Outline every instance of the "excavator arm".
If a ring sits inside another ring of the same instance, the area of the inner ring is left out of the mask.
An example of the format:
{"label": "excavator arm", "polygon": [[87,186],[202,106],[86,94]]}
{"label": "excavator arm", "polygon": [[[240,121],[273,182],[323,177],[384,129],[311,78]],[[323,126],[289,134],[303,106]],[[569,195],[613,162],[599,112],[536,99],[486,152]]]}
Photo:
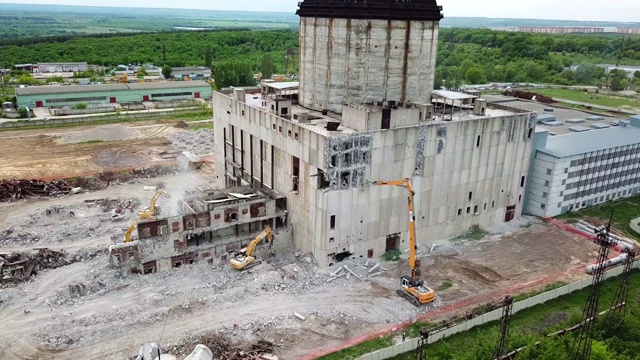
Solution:
{"label": "excavator arm", "polygon": [[151,221],[155,220],[156,216],[156,204],[160,196],[165,195],[171,197],[171,194],[161,189],[158,189],[152,198],[150,203],[150,207],[149,208],[139,212],[139,218],[142,220],[151,220]]}
{"label": "excavator arm", "polygon": [[420,283],[420,272],[419,265],[416,259],[416,253],[417,249],[416,240],[415,219],[414,210],[414,198],[415,192],[413,191],[409,178],[404,178],[406,179],[391,181],[385,181],[373,182],[374,185],[385,186],[396,186],[405,188],[408,192],[409,223],[410,256],[409,261],[410,268],[412,269],[412,273],[411,277],[414,284]]}
{"label": "excavator arm", "polygon": [[133,233],[136,228],[137,223],[138,225],[138,220],[134,220],[130,225],[128,229],[126,230],[124,238],[124,242],[127,243],[132,241],[131,238],[132,233]]}
{"label": "excavator arm", "polygon": [[267,239],[270,247],[272,243],[272,229],[269,227],[262,232],[255,238],[251,242],[247,247],[245,253],[246,256],[253,256],[255,249],[255,248],[262,240]]}

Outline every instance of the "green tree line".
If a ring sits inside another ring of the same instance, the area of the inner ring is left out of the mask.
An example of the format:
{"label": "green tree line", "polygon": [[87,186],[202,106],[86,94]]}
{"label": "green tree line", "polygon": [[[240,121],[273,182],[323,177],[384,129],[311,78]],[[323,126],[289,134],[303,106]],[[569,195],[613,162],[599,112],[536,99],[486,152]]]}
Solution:
{"label": "green tree line", "polygon": [[[640,64],[640,36],[626,37],[618,35],[561,35],[514,33],[477,29],[445,29],[440,31],[436,76],[436,87],[455,89],[465,84],[478,84],[488,82],[533,82],[572,85],[594,85],[619,89],[640,85],[640,74],[634,79],[627,79],[624,73],[605,74],[603,69],[595,65],[602,63]],[[264,31],[231,31],[172,32],[139,34],[41,38],[0,40],[0,60],[10,65],[21,63],[79,61],[108,66],[123,64],[151,62],[161,66],[211,65],[214,69],[224,69],[229,83],[244,78],[248,72],[282,73],[286,72],[284,55],[287,50],[298,47],[298,32],[294,30]]]}

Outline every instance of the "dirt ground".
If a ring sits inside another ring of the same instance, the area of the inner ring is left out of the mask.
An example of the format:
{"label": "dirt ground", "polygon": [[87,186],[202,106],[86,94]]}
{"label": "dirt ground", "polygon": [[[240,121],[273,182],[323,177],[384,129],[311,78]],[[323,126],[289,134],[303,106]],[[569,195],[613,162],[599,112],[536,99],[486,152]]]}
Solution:
{"label": "dirt ground", "polygon": [[[88,126],[0,132],[0,153],[8,155],[0,157],[0,179],[50,179],[62,177],[69,177],[145,166],[166,164],[175,162],[175,150],[165,136],[181,130],[173,126],[176,122],[166,122],[150,121],[124,124],[113,124],[100,127]],[[119,141],[107,136],[104,141],[98,137],[79,143],[66,143],[64,139],[75,134],[83,134],[105,127],[110,128],[117,133],[118,127],[134,130],[135,138]]]}
{"label": "dirt ground", "polygon": [[[366,271],[365,259],[349,259],[331,269],[319,269],[308,255],[299,253],[291,244],[285,244],[275,257],[247,272],[237,272],[224,263],[198,264],[149,275],[122,276],[108,266],[107,249],[130,222],[110,222],[108,212],[85,204],[85,200],[105,198],[135,201],[144,205],[152,195],[141,190],[146,185],[155,185],[161,182],[175,195],[180,184],[209,180],[206,175],[172,175],[161,178],[138,180],[90,193],[0,205],[0,251],[18,251],[40,246],[67,250],[74,261],[71,265],[41,272],[26,283],[0,289],[0,354],[9,359],[126,359],[134,354],[142,343],[155,340],[170,350],[205,331],[219,330],[240,343],[264,339],[280,345],[276,354],[283,359],[294,359],[319,349],[335,346],[347,339],[418,317],[434,307],[417,309],[395,294],[399,276],[408,273],[407,261],[380,264],[386,271],[379,276],[363,280],[343,277],[327,282],[337,266],[346,265]],[[481,303],[499,299],[498,294],[530,291],[545,285],[539,281],[572,280],[585,275],[581,269],[593,258],[594,244],[535,219],[525,218],[489,231],[501,233],[478,241],[441,241],[433,252],[423,251],[422,276],[436,290],[448,281],[452,287],[438,292],[440,298],[434,306],[449,306],[464,299],[475,298]],[[85,284],[92,290],[84,297],[72,297],[67,286],[73,284]],[[44,211],[53,206],[60,208],[60,212],[47,216]],[[169,199],[161,198],[160,208],[170,208]],[[307,318],[302,321],[293,316],[294,311]],[[67,216],[73,210],[75,217]]]}

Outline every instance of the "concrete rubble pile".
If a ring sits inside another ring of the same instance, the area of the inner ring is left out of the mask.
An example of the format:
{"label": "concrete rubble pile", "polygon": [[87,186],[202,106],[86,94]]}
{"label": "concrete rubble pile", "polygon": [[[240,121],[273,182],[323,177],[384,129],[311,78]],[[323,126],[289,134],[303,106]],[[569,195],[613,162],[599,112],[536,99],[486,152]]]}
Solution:
{"label": "concrete rubble pile", "polygon": [[18,200],[36,197],[54,197],[68,194],[72,191],[73,187],[65,181],[59,180],[49,182],[34,180],[2,180],[0,183],[0,202],[13,202]]}
{"label": "concrete rubble pile", "polygon": [[344,260],[341,265],[330,273],[327,282],[332,282],[342,278],[350,281],[352,277],[361,281],[369,280],[382,274],[388,270],[380,265],[377,261],[357,259],[359,260]]}
{"label": "concrete rubble pile", "polygon": [[238,346],[233,344],[229,338],[221,334],[212,332],[208,332],[199,336],[196,340],[197,345],[194,346],[192,342],[168,349],[168,353],[184,353],[190,349],[196,348],[185,360],[206,359],[229,360],[276,360],[279,358],[273,354],[276,345],[268,341],[263,340],[259,340],[253,343],[246,349],[242,349]]}
{"label": "concrete rubble pile", "polygon": [[195,131],[182,131],[174,132],[168,135],[167,134],[167,139],[171,142],[173,147],[181,151],[187,151],[195,155],[200,156],[210,154],[214,151],[214,134],[212,129],[202,129]]}
{"label": "concrete rubble pile", "polygon": [[66,253],[63,251],[58,251],[45,248],[41,248],[32,253],[28,253],[24,252],[18,253],[0,254],[0,272],[1,274],[0,283],[19,282],[26,281],[32,275],[36,274],[39,269],[52,269],[71,264],[66,258]]}

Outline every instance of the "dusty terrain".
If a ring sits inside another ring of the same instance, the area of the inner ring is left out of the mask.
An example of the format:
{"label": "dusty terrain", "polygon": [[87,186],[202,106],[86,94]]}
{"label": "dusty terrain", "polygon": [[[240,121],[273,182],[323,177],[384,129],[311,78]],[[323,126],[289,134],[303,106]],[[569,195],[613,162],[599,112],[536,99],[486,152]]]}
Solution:
{"label": "dusty terrain", "polygon": [[99,126],[84,126],[69,128],[57,128],[0,132],[0,153],[4,155],[0,159],[0,179],[32,179],[68,177],[147,166],[167,164],[175,161],[176,151],[169,139],[184,140],[179,134],[186,132],[174,126],[176,122],[160,121],[149,121],[124,124],[114,124]]}
{"label": "dusty terrain", "polygon": [[[224,263],[198,264],[149,275],[124,277],[108,266],[107,249],[115,241],[121,241],[124,231],[137,213],[128,212],[124,221],[111,222],[109,208],[90,204],[87,200],[110,199],[112,204],[131,201],[136,209],[147,205],[153,193],[143,191],[144,187],[163,184],[174,196],[202,181],[212,181],[206,172],[136,179],[101,190],[62,197],[0,204],[0,252],[27,251],[37,247],[67,250],[71,265],[40,272],[26,283],[0,286],[0,353],[6,359],[125,359],[135,354],[142,342],[155,341],[176,354],[181,352],[180,345],[193,339],[205,331],[218,330],[240,343],[262,339],[278,344],[277,355],[284,359],[294,359],[317,350],[341,344],[344,340],[415,318],[437,307],[450,307],[449,315],[463,310],[461,301],[469,306],[499,299],[504,295],[540,289],[545,283],[585,276],[582,269],[592,259],[596,246],[588,241],[532,218],[525,218],[487,230],[492,234],[480,241],[442,240],[431,254],[431,244],[421,244],[422,274],[428,285],[438,289],[439,299],[433,306],[417,309],[396,295],[399,276],[408,274],[408,262],[381,263],[382,273],[368,272],[380,259],[348,259],[328,269],[319,269],[308,254],[302,254],[291,244],[278,244],[278,255],[247,272],[237,272]],[[56,178],[173,161],[178,150],[195,148],[197,153],[205,152],[213,138],[206,132],[186,132],[170,124],[151,122],[97,127],[6,132],[0,134],[0,151],[11,156],[0,158],[0,178]],[[346,265],[363,278],[343,276],[329,281],[337,268]],[[84,296],[71,295],[69,285],[84,284],[90,291]],[[170,212],[174,200],[162,197],[159,201],[160,208]],[[294,311],[305,316],[304,322],[295,317]]]}
{"label": "dusty terrain", "polygon": [[[40,246],[67,250],[74,261],[71,265],[41,272],[26,283],[0,289],[0,352],[8,358],[25,359],[123,359],[133,355],[145,341],[159,341],[166,320],[162,345],[171,348],[207,330],[220,330],[238,341],[269,340],[281,345],[276,353],[283,359],[292,359],[318,349],[337,344],[348,338],[410,319],[430,310],[426,308],[418,310],[395,294],[399,276],[407,272],[406,262],[380,264],[388,270],[377,277],[362,280],[343,277],[327,283],[335,269],[319,270],[308,255],[299,253],[289,244],[282,244],[277,256],[245,273],[236,272],[224,263],[195,265],[149,275],[123,277],[108,266],[106,253],[109,245],[122,235],[129,221],[111,222],[105,209],[85,204],[85,200],[104,198],[134,201],[142,207],[152,195],[142,190],[144,186],[162,183],[175,194],[187,176],[176,175],[153,179],[137,180],[100,191],[57,198],[0,205],[0,251],[18,251]],[[522,285],[557,274],[560,280],[584,275],[578,269],[589,260],[596,245],[533,219],[522,219],[494,230],[503,234],[490,236],[481,241],[443,241],[431,255],[424,249],[422,262],[423,276],[435,289],[449,280],[454,286],[439,292],[440,298],[436,306],[447,306],[465,298],[489,294],[485,301],[499,298],[497,294],[523,290]],[[84,297],[72,297],[67,286],[82,283],[92,289]],[[365,275],[365,259],[349,259],[336,266],[347,265]],[[56,206],[60,212],[45,215],[46,209]],[[161,198],[160,207],[170,208],[169,200]],[[188,175],[189,183],[196,183],[198,176]],[[307,318],[302,321],[293,316],[294,311]]]}

